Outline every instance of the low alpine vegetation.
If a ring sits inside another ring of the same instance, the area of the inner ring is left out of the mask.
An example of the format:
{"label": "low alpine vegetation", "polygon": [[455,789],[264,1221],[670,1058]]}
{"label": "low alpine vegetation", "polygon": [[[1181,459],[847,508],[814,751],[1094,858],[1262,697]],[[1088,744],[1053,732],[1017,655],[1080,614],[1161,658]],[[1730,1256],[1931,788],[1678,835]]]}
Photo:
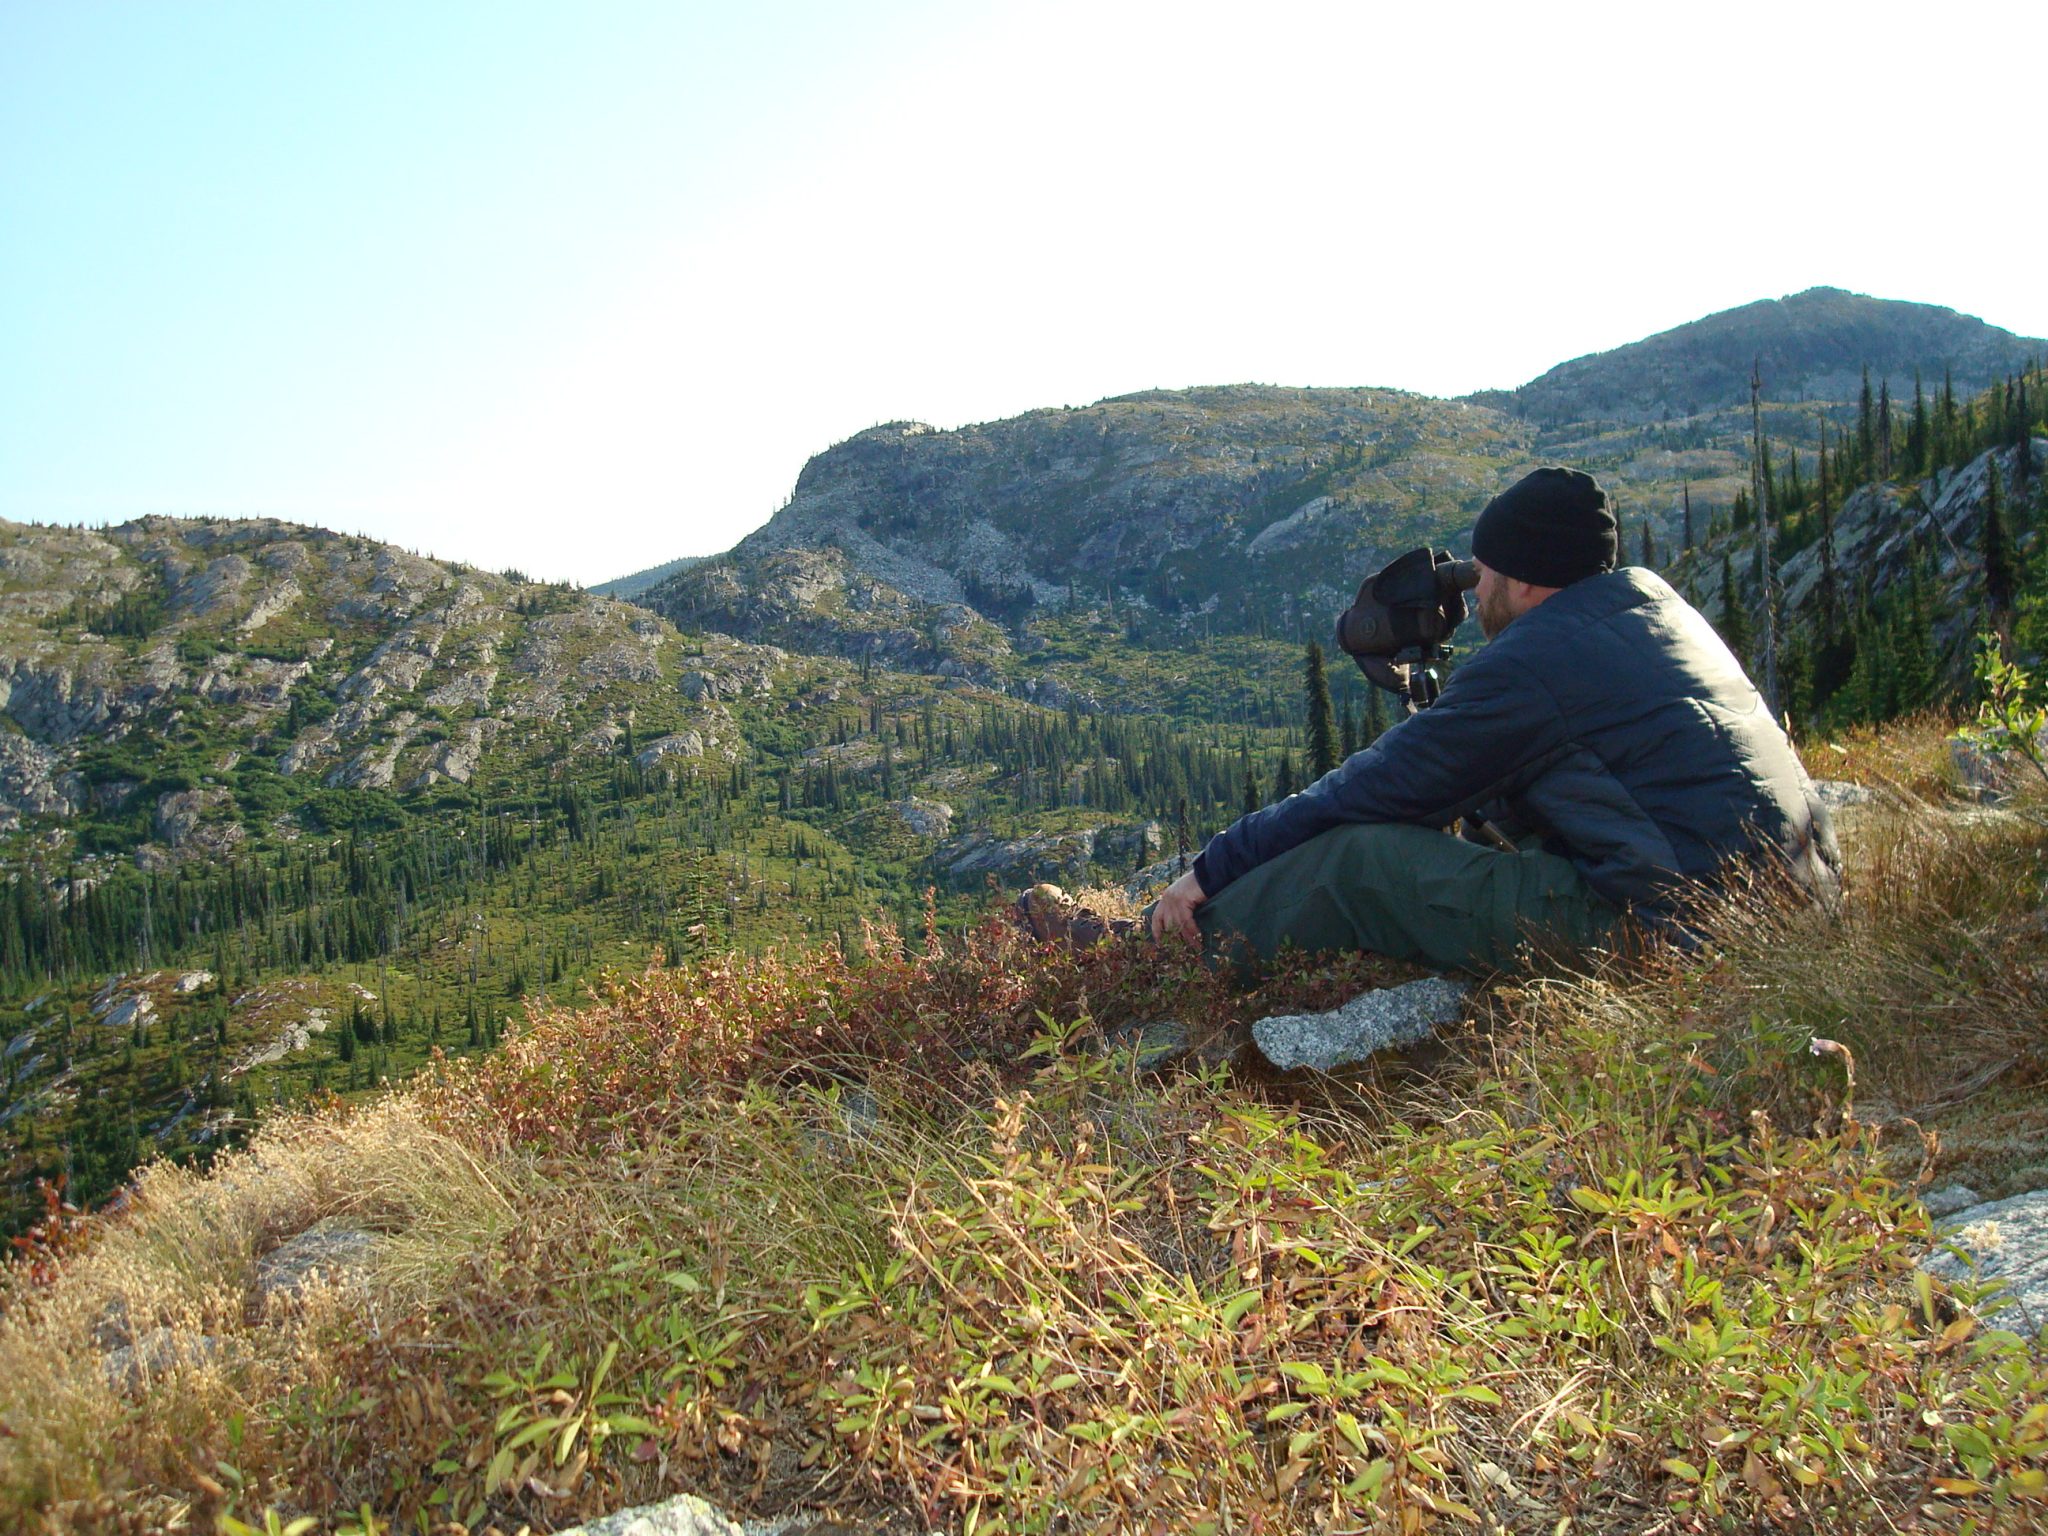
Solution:
{"label": "low alpine vegetation", "polygon": [[[2048,1139],[2028,1114],[2048,979],[2039,962],[2048,835],[2039,801],[1958,810],[1929,728],[1846,741],[1833,774],[1863,781],[1847,901],[1833,917],[1736,897],[1699,953],[1494,981],[1442,1047],[1314,1088],[1216,1064],[1144,1071],[1131,1028],[1169,1017],[1225,1041],[1262,1014],[1321,1008],[1399,976],[1371,963],[1289,964],[1242,990],[1149,945],[1074,953],[1031,945],[998,923],[909,946],[879,931],[861,949],[695,962],[616,979],[580,1009],[537,1008],[496,1057],[451,1062],[381,1101],[282,1116],[208,1175],[154,1166],[117,1213],[85,1223],[56,1212],[8,1275],[0,1344],[0,1522],[49,1531],[257,1528],[308,1515],[324,1530],[542,1529],[686,1489],[748,1515],[806,1507],[960,1531],[2033,1530],[2048,1503],[2048,1363],[1982,1287],[1948,1287],[1916,1267],[1934,1239],[1918,1190],[1960,1169],[1989,1194],[2009,1191]],[[257,1300],[259,1257],[319,1221],[372,1235],[363,1266]]]}

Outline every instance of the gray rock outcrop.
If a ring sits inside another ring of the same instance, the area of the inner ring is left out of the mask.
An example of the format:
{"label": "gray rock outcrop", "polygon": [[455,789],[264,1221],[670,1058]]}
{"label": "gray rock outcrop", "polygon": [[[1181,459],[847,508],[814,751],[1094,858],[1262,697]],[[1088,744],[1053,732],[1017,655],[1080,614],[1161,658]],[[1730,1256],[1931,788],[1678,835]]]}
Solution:
{"label": "gray rock outcrop", "polygon": [[304,594],[296,581],[288,577],[263,590],[237,625],[238,632],[246,636],[252,634],[274,619],[291,610]]}
{"label": "gray rock outcrop", "polygon": [[943,802],[912,796],[894,803],[892,808],[897,818],[916,836],[929,838],[942,838],[948,835],[955,812],[951,806]]}
{"label": "gray rock outcrop", "polygon": [[0,655],[0,709],[8,713],[29,735],[46,744],[61,746],[137,713],[137,704],[155,692],[153,681],[145,671],[132,698],[117,679],[114,656],[102,648],[84,645],[61,647],[51,643],[35,643],[24,654]]}
{"label": "gray rock outcrop", "polygon": [[635,764],[644,772],[669,757],[690,758],[703,756],[709,744],[700,731],[689,730],[661,736],[635,752]]}
{"label": "gray rock outcrop", "polygon": [[232,798],[225,790],[187,790],[161,794],[154,810],[152,824],[155,837],[175,850],[185,847],[193,838],[205,817],[231,804]]}
{"label": "gray rock outcrop", "polygon": [[290,662],[226,652],[216,654],[202,667],[193,682],[194,691],[210,701],[264,710],[282,710],[289,702],[291,690],[311,673],[311,665],[305,661]]}
{"label": "gray rock outcrop", "polygon": [[65,772],[62,758],[54,750],[29,738],[9,732],[0,732],[0,821],[27,815],[73,815],[88,794],[78,774]]}
{"label": "gray rock outcrop", "polygon": [[1953,1183],[1930,1191],[1922,1197],[1922,1204],[1931,1216],[1938,1218],[1949,1217],[1983,1203],[1975,1189],[1960,1183]]}
{"label": "gray rock outcrop", "polygon": [[95,1003],[93,1011],[98,1022],[111,1029],[122,1030],[146,1026],[156,1018],[156,1004],[147,992],[118,993],[106,999],[104,1003]]}
{"label": "gray rock outcrop", "polygon": [[251,573],[251,565],[242,556],[230,553],[173,577],[170,583],[169,604],[171,613],[181,616],[205,617],[234,606]]}
{"label": "gray rock outcrop", "polygon": [[765,696],[772,690],[774,680],[787,662],[787,653],[778,647],[752,645],[722,637],[707,637],[681,674],[678,685],[682,693],[695,703]]}
{"label": "gray rock outcrop", "polygon": [[1866,805],[1874,799],[1872,791],[1865,786],[1848,781],[1814,780],[1814,787],[1821,800],[1831,812],[1838,813],[1846,809]]}
{"label": "gray rock outcrop", "polygon": [[403,711],[391,719],[392,735],[376,746],[357,753],[346,763],[329,772],[324,781],[330,787],[385,789],[393,783],[400,755],[422,728],[413,712]]}
{"label": "gray rock outcrop", "polygon": [[314,1283],[357,1285],[388,1240],[379,1235],[340,1223],[322,1222],[295,1235],[258,1259],[252,1289],[259,1304],[270,1305],[292,1301]]}
{"label": "gray rock outcrop", "polygon": [[[1964,465],[1936,472],[1911,494],[1889,484],[1867,485],[1848,496],[1835,514],[1835,567],[1877,594],[1905,580],[1931,550],[1935,575],[1930,614],[1934,652],[1951,669],[1965,670],[1983,622],[1979,548],[1993,470],[2012,485],[2018,448],[1988,450]],[[1780,569],[1783,609],[1788,614],[1817,614],[1824,571],[1822,548],[1817,544],[1794,555]],[[1704,611],[1719,612],[1719,572],[1709,563],[1700,569]],[[2032,444],[2037,464],[2048,455],[2048,440]]]}
{"label": "gray rock outcrop", "polygon": [[426,703],[437,709],[487,708],[499,676],[499,669],[494,666],[479,666],[461,672],[424,694]]}
{"label": "gray rock outcrop", "polygon": [[2006,1199],[1968,1206],[1940,1223],[1941,1240],[1948,1246],[1925,1257],[1921,1267],[1939,1278],[1952,1282],[1969,1279],[2002,1281],[2005,1288],[1999,1300],[2011,1304],[1998,1315],[2001,1324],[2030,1335],[2048,1325],[2048,1190],[2036,1190]]}
{"label": "gray rock outcrop", "polygon": [[948,884],[962,889],[978,885],[992,877],[1001,885],[1025,885],[1043,882],[1074,884],[1084,880],[1092,863],[1126,870],[1157,851],[1162,834],[1156,821],[1130,825],[1114,825],[1006,839],[971,832],[955,836],[936,848],[934,856]]}
{"label": "gray rock outcrop", "polygon": [[413,788],[422,788],[444,779],[466,785],[476,772],[489,742],[503,727],[504,721],[486,717],[467,721],[449,737],[431,748],[425,764],[412,782]]}
{"label": "gray rock outcrop", "polygon": [[991,878],[1003,886],[1049,882],[1071,884],[1082,879],[1094,854],[1094,831],[1086,830],[1068,833],[1036,835],[1018,839],[1000,839],[972,834],[952,839],[940,846],[935,855],[948,883],[959,889],[976,886]]}
{"label": "gray rock outcrop", "polygon": [[1148,865],[1158,858],[1164,842],[1162,826],[1156,820],[1134,825],[1104,827],[1096,830],[1093,851],[1095,861],[1113,868],[1127,869]]}

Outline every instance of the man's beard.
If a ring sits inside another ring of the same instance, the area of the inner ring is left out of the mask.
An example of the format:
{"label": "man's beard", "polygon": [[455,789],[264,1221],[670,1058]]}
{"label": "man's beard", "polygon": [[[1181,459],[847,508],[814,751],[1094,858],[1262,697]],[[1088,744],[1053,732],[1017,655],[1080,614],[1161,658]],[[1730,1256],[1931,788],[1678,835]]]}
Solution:
{"label": "man's beard", "polygon": [[1480,595],[1477,602],[1477,613],[1484,636],[1489,640],[1495,638],[1512,620],[1514,616],[1508,609],[1504,592],[1497,589],[1493,593]]}

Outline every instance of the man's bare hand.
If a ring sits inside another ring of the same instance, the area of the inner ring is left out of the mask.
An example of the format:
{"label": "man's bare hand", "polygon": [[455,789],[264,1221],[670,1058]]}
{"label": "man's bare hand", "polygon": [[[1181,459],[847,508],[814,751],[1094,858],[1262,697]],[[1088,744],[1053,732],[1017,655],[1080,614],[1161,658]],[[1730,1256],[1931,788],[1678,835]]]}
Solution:
{"label": "man's bare hand", "polygon": [[1170,931],[1189,942],[1199,944],[1201,937],[1194,913],[1208,899],[1195,877],[1194,871],[1190,869],[1177,878],[1162,894],[1154,905],[1151,916],[1151,932],[1154,940],[1163,940]]}

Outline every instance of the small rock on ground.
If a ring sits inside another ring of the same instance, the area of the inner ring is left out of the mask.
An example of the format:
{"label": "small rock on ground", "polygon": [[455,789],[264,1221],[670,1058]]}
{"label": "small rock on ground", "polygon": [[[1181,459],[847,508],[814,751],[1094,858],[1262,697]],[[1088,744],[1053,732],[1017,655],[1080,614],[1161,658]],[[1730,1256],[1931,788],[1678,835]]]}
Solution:
{"label": "small rock on ground", "polygon": [[1954,1183],[1926,1192],[1922,1199],[1923,1206],[1931,1216],[1938,1219],[1951,1216],[1983,1203],[1981,1197],[1975,1190],[1964,1184]]}
{"label": "small rock on ground", "polygon": [[843,1088],[837,1099],[839,1130],[847,1141],[856,1146],[872,1145],[876,1139],[882,1127],[882,1113],[878,1102],[870,1091],[860,1085]]}
{"label": "small rock on ground", "polygon": [[1441,977],[1428,977],[1399,986],[1366,992],[1336,1009],[1321,1014],[1272,1016],[1253,1025],[1253,1037],[1263,1055],[1275,1066],[1284,1069],[1304,1068],[1327,1072],[1344,1065],[1361,1062],[1382,1050],[1415,1044],[1429,1037],[1437,1027],[1460,1018],[1470,984]]}
{"label": "small rock on ground", "polygon": [[557,1536],[744,1536],[742,1527],[698,1496],[681,1495],[660,1503],[630,1508],[560,1532]]}
{"label": "small rock on ground", "polygon": [[1815,780],[1814,785],[1816,793],[1830,811],[1838,811],[1848,807],[1859,806],[1870,802],[1874,797],[1872,791],[1866,786],[1847,781]]}
{"label": "small rock on ground", "polygon": [[841,1083],[834,1091],[817,1099],[817,1113],[807,1130],[807,1137],[816,1150],[836,1160],[848,1159],[878,1144],[884,1132],[884,1118],[880,1104],[867,1088],[857,1083]]}
{"label": "small rock on ground", "polygon": [[294,1236],[264,1255],[257,1263],[254,1286],[257,1301],[264,1303],[294,1299],[317,1277],[332,1283],[355,1280],[371,1262],[377,1250],[386,1240],[379,1235],[339,1224],[319,1223]]}
{"label": "small rock on ground", "polygon": [[122,1345],[108,1352],[103,1363],[104,1378],[112,1389],[132,1394],[141,1392],[152,1380],[182,1368],[196,1366],[217,1358],[221,1352],[220,1342],[211,1336],[180,1333],[161,1327],[147,1331],[132,1344]]}
{"label": "small rock on ground", "polygon": [[828,1536],[847,1536],[856,1529],[841,1522],[800,1513],[787,1517],[738,1523],[701,1498],[686,1494],[655,1504],[630,1508],[557,1532],[555,1536]]}
{"label": "small rock on ground", "polygon": [[1193,1066],[1208,1066],[1227,1063],[1233,1053],[1230,1040],[1219,1035],[1197,1041],[1183,1023],[1170,1018],[1119,1026],[1105,1032],[1103,1046],[1106,1051],[1133,1053],[1136,1069],[1155,1073],[1179,1062]]}
{"label": "small rock on ground", "polygon": [[1972,1205],[1942,1223],[1941,1238],[1968,1256],[1964,1259],[1942,1248],[1923,1259],[1921,1267],[1945,1281],[2002,1279],[2006,1286],[1999,1298],[2013,1303],[1997,1315],[2001,1325],[2031,1334],[2048,1324],[2048,1190],[2036,1190],[2002,1200]]}

